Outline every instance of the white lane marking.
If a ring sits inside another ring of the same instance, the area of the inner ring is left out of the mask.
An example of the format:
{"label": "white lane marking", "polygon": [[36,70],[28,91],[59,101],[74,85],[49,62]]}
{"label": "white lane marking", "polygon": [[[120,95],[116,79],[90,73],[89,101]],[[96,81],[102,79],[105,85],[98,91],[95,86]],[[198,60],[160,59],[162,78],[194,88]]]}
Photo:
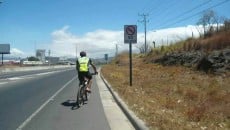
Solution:
{"label": "white lane marking", "polygon": [[[34,78],[35,76],[39,76],[46,75],[54,73],[62,72],[62,70],[57,71],[47,72],[35,74],[27,75],[16,77],[6,78],[7,80],[12,81],[26,79],[30,78]],[[0,83],[1,84],[5,84],[10,82],[3,82],[5,83]]]}
{"label": "white lane marking", "polygon": [[34,74],[39,76],[42,75],[46,75],[54,73],[60,72],[62,71],[56,71],[52,72],[48,72],[36,74]]}
{"label": "white lane marking", "polygon": [[9,82],[0,82],[0,85],[8,83]]}
{"label": "white lane marking", "polygon": [[29,116],[16,130],[22,130],[32,119],[33,118],[41,111],[44,107],[58,95],[64,88],[68,86],[71,82],[77,78],[77,76],[74,77],[74,78],[69,81],[61,88],[53,95],[44,103],[33,113],[31,113],[33,114]]}
{"label": "white lane marking", "polygon": [[24,78],[18,77],[13,77],[11,78],[6,78],[9,80],[17,80],[22,79]]}
{"label": "white lane marking", "polygon": [[61,72],[61,70],[59,71],[46,72],[35,74],[28,75],[22,76],[19,77],[26,77],[24,78],[36,76],[48,75],[49,74]]}

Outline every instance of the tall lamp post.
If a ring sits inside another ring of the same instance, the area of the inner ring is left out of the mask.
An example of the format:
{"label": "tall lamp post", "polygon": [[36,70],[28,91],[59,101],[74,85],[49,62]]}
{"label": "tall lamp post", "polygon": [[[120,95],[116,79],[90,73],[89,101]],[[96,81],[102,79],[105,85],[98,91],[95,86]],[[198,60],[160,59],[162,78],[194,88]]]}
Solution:
{"label": "tall lamp post", "polygon": [[155,47],[155,41],[153,41],[154,49]]}
{"label": "tall lamp post", "polygon": [[118,52],[119,46],[120,46],[122,45],[118,43],[114,44],[116,45],[116,48],[115,57],[118,56]]}
{"label": "tall lamp post", "polygon": [[[152,42],[155,49],[155,45],[156,43],[154,39],[153,42]],[[155,30],[151,32],[153,32],[153,33],[157,31]]]}
{"label": "tall lamp post", "polygon": [[[3,53],[2,55],[2,66],[3,64]],[[2,4],[2,1],[0,1],[0,4]]]}

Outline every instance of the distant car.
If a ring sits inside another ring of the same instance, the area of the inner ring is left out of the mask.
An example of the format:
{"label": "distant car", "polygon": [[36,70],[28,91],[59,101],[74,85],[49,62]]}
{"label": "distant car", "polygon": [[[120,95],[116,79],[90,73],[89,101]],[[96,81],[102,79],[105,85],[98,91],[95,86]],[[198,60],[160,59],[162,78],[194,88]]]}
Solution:
{"label": "distant car", "polygon": [[70,65],[75,65],[75,63],[74,62],[70,62]]}

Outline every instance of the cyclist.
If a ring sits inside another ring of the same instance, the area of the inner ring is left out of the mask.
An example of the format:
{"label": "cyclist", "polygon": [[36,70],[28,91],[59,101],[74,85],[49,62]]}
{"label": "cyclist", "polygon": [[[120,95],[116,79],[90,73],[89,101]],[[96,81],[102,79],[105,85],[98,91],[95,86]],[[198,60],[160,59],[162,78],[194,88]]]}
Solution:
{"label": "cyclist", "polygon": [[96,67],[93,63],[91,59],[86,56],[86,52],[82,51],[80,53],[80,58],[77,59],[76,64],[76,68],[78,72],[78,77],[81,85],[85,77],[88,79],[88,83],[86,87],[86,91],[91,92],[92,78],[92,76],[89,71],[89,65],[91,65],[93,67],[95,74],[99,74],[98,73],[96,69]]}

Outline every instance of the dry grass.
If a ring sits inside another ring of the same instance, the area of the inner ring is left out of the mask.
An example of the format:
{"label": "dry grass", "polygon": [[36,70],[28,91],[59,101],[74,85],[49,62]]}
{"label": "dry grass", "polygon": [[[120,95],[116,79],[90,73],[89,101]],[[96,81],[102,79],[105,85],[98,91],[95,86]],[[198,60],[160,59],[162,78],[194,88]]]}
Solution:
{"label": "dry grass", "polygon": [[230,31],[224,31],[226,32],[221,32],[217,33],[211,37],[204,39],[200,38],[202,39],[188,39],[184,45],[183,48],[184,51],[201,50],[207,52],[215,50],[220,50],[226,48],[230,46]]}
{"label": "dry grass", "polygon": [[191,69],[176,66],[164,67],[160,65],[144,63],[142,58],[135,56],[133,58],[133,86],[129,86],[129,62],[127,53],[118,57],[113,63],[103,66],[101,71],[105,78],[110,82],[113,87],[119,94],[122,98],[137,115],[146,122],[150,129],[192,129],[230,129],[230,73],[221,76],[207,75],[203,73],[190,70]]}
{"label": "dry grass", "polygon": [[151,52],[148,55],[148,57],[155,57],[156,55],[161,56],[167,53],[175,52],[188,51],[201,51],[209,53],[210,52],[214,50],[220,50],[228,48],[230,48],[230,30],[226,31],[224,31],[213,34],[213,36],[211,37],[205,38],[201,38],[195,39],[191,38],[185,39],[187,40],[177,42],[177,43],[166,46],[162,46],[157,48],[153,48]]}

